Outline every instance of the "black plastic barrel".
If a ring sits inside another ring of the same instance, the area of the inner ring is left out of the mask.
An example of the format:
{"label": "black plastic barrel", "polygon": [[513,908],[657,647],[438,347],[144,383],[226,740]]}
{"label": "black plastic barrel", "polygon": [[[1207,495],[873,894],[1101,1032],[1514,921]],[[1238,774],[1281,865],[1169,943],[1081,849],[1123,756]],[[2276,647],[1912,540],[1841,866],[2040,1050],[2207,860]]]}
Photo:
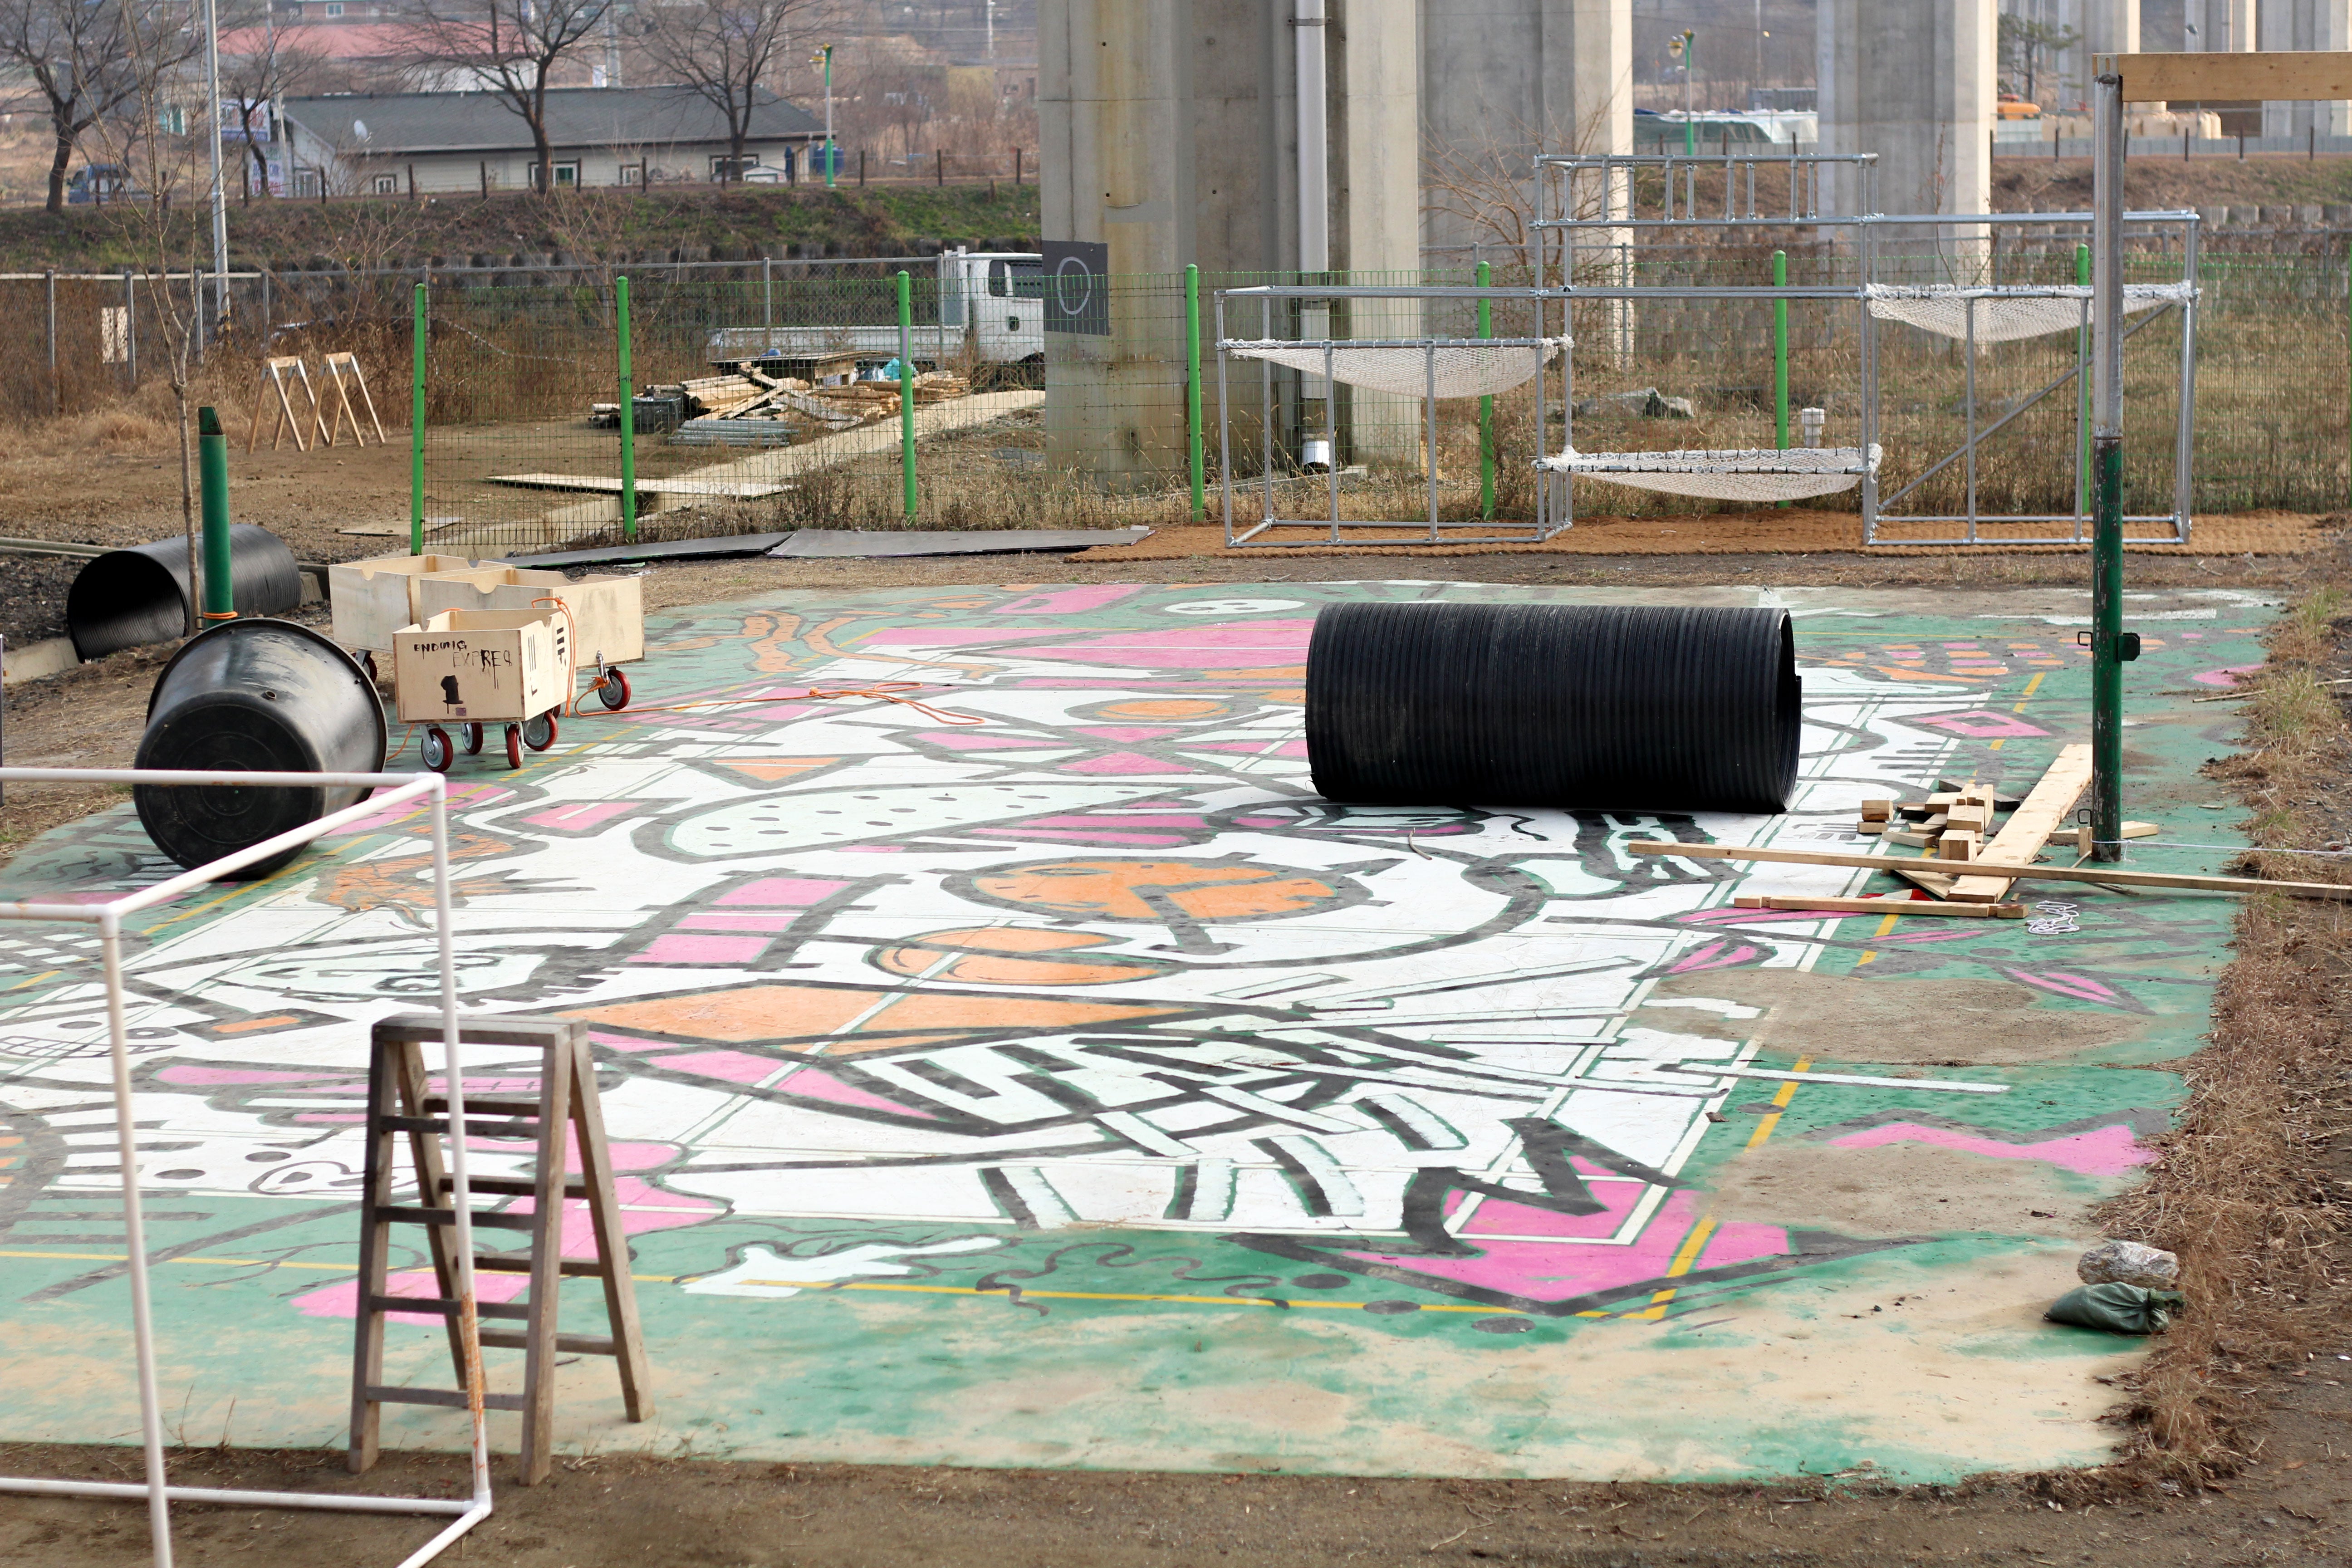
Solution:
{"label": "black plastic barrel", "polygon": [[1305,726],[1314,787],[1332,801],[1431,805],[1493,804],[1641,811],[1780,812],[1795,783],[1802,714],[1790,622],[1786,611],[1746,608],[1351,603],[1327,606],[1316,616],[1307,659]]}
{"label": "black plastic barrel", "polygon": [[[388,741],[384,714],[373,685],[355,659],[327,637],[292,622],[254,617],[218,624],[186,642],[165,666],[151,695],[147,724],[134,763],[143,769],[371,773],[383,771]],[[159,848],[184,868],[194,868],[356,803],[371,792],[358,787],[254,787],[229,785],[139,785],[132,791],[139,817]],[[299,846],[234,874],[236,879],[261,876],[289,864],[302,852]]]}
{"label": "black plastic barrel", "polygon": [[[68,595],[67,626],[79,658],[87,661],[129,647],[176,638],[184,633],[194,590],[189,580],[186,540],[178,536],[96,556],[77,574]],[[235,524],[230,529],[231,569],[235,608],[246,616],[274,616],[298,608],[302,599],[302,576],[291,552],[276,535],[254,524]]]}

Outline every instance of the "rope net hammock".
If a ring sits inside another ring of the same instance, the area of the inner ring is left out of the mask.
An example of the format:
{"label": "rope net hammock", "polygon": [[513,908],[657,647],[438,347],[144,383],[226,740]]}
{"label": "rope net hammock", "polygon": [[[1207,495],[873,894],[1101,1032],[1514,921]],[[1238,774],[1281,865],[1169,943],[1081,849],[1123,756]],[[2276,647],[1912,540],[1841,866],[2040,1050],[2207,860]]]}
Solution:
{"label": "rope net hammock", "polygon": [[[1487,343],[1475,340],[1433,340],[1425,346],[1354,346],[1337,342],[1328,349],[1328,374],[1339,383],[1421,399],[1431,395],[1433,359],[1434,395],[1442,400],[1503,393],[1531,380],[1570,341],[1564,336],[1539,340],[1540,347],[1523,342]],[[1286,340],[1226,340],[1219,346],[1237,356],[1265,360],[1318,376],[1327,374],[1327,348]]]}
{"label": "rope net hammock", "polygon": [[[2088,326],[2091,289],[2081,286],[2039,286],[2029,288],[1906,287],[1870,285],[1864,291],[1867,310],[1875,317],[1902,321],[1952,339],[1969,338],[1972,305],[1974,341],[1983,343],[2021,340]],[[2195,287],[2185,283],[2126,285],[2122,308],[2127,314],[2194,300]]]}
{"label": "rope net hammock", "polygon": [[1570,452],[1537,459],[1538,468],[1675,495],[1759,504],[1811,498],[1851,489],[1877,469],[1882,449],[1874,444],[1867,452],[1853,447],[1816,447],[1598,453]]}

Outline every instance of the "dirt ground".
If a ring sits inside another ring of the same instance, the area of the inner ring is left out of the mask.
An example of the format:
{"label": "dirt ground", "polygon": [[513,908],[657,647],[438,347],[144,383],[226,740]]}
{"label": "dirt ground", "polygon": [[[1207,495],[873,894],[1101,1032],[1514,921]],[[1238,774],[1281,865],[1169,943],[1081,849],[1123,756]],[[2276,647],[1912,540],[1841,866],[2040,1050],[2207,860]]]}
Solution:
{"label": "dirt ground", "polygon": [[[627,1563],[738,1565],[1159,1565],[1245,1558],[1293,1565],[1480,1561],[1614,1568],[1955,1562],[2125,1564],[2352,1563],[2352,1333],[2340,1329],[2352,1259],[2336,1247],[2304,1289],[2298,1336],[2244,1338],[2230,1323],[2205,1324],[2195,1363],[2233,1448],[2196,1478],[2150,1463],[2090,1475],[1993,1477],[1959,1489],[1877,1487],[1866,1468],[1764,1486],[1638,1486],[946,1469],[605,1458],[568,1461],[539,1489],[499,1488],[498,1512],[451,1561],[555,1568]],[[1400,575],[1393,560],[1271,557],[1125,563],[1027,557],[894,562],[721,562],[654,569],[647,577],[649,609],[779,591],[965,583],[1327,581]],[[1446,560],[1445,578],[1540,584],[1834,584],[2003,587],[2086,580],[2079,556],[1816,556],[1471,557]],[[135,652],[9,692],[11,761],[126,763],[162,648]],[[425,1539],[425,1527],[383,1518],[189,1509],[180,1510],[181,1561],[277,1567],[394,1559]],[[132,1504],[12,1498],[0,1502],[0,1562],[104,1568],[146,1562],[144,1519]],[[2352,541],[2286,557],[2134,557],[2133,585],[2243,586],[2302,595],[2352,574]],[[2322,1098],[2301,1108],[2320,1132],[2304,1149],[2315,1205],[2336,1206],[2352,1173],[2352,1056],[2321,1008],[2305,1068]],[[174,1478],[188,1484],[344,1490],[352,1485],[334,1451],[259,1452],[203,1447],[199,1437],[174,1459]],[[0,1449],[5,1474],[137,1479],[135,1449],[17,1445]],[[0,811],[0,853],[108,797],[17,790]],[[368,1490],[457,1496],[464,1470],[457,1457],[394,1454],[367,1479]],[[2315,938],[2312,984],[2339,985],[2350,937],[2333,930]],[[2342,835],[2335,791],[2308,784],[2310,831]],[[2242,786],[2257,806],[2267,785],[2257,769]],[[2340,650],[2318,674],[2352,673]]]}

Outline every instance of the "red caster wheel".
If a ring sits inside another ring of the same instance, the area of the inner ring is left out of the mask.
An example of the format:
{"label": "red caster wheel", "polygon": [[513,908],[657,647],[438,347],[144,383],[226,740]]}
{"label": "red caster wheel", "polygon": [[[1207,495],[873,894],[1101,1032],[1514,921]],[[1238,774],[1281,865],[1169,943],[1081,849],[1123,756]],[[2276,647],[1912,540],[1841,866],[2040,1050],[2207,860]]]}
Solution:
{"label": "red caster wheel", "polygon": [[420,742],[421,760],[427,768],[437,773],[447,773],[454,756],[454,749],[449,735],[438,726],[431,726],[425,730]]}
{"label": "red caster wheel", "polygon": [[558,728],[555,714],[552,710],[527,721],[522,731],[524,743],[536,752],[544,752],[553,744],[557,737]]}
{"label": "red caster wheel", "polygon": [[478,754],[484,747],[484,728],[479,722],[467,721],[462,728],[464,749],[467,755]]}
{"label": "red caster wheel", "polygon": [[605,672],[597,685],[597,693],[605,710],[615,711],[626,708],[631,697],[631,688],[625,676],[620,669],[612,669]]}
{"label": "red caster wheel", "polygon": [[522,737],[520,725],[509,724],[505,727],[504,735],[509,769],[520,769],[522,764]]}

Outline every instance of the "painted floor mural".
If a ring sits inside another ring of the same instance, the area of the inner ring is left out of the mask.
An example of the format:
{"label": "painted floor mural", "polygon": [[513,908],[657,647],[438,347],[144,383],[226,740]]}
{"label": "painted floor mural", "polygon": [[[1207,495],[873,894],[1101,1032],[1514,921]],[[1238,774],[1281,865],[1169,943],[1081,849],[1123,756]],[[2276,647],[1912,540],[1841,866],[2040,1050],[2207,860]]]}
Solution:
{"label": "painted floor mural", "polygon": [[[1840,1471],[1920,1479],[2101,1457],[2110,1377],[2132,1347],[2038,1321],[2092,1230],[2084,1208],[2127,1181],[2179,1092],[2169,1074],[2127,1069],[2193,1049],[2228,940],[2228,903],[2082,890],[2078,931],[1732,909],[1734,891],[1847,892],[1848,872],[1635,858],[1633,837],[1848,846],[1857,801],[1969,776],[2022,787],[2087,721],[2083,595],[1727,590],[1678,594],[1390,584],[910,590],[745,601],[658,618],[631,711],[565,722],[561,746],[519,773],[461,757],[453,818],[463,1005],[591,1022],[656,1378],[657,1420],[624,1424],[608,1363],[566,1366],[561,1428],[570,1447],[740,1457],[1451,1474],[1701,1478]],[[160,912],[131,951],[142,1183],[150,1199],[167,1388],[187,1441],[336,1444],[346,1408],[366,1021],[430,1002],[429,864],[421,816],[391,810],[271,879]],[[1315,608],[1338,598],[1787,603],[1797,614],[1808,725],[1800,797],[1780,818],[1341,806],[1312,794],[1300,727],[1302,658]],[[122,1439],[136,1426],[94,939],[76,929],[0,927],[0,1439]],[[2242,594],[2135,598],[2129,809],[2173,839],[2233,843],[2196,764],[2232,745],[2230,710],[2188,701],[2255,663],[2270,605]],[[125,806],[52,836],[5,873],[0,896],[137,887],[166,871]],[[416,1381],[446,1376],[437,1323],[396,1324],[391,1361]],[[386,1413],[387,1442],[456,1447],[457,1426],[415,1409]],[[528,1085],[527,1058],[478,1047],[475,1090]],[[1799,1083],[1790,1070],[1892,1077],[1891,1087]],[[516,1144],[482,1141],[478,1173],[516,1170]],[[914,701],[797,697],[899,683]]]}

